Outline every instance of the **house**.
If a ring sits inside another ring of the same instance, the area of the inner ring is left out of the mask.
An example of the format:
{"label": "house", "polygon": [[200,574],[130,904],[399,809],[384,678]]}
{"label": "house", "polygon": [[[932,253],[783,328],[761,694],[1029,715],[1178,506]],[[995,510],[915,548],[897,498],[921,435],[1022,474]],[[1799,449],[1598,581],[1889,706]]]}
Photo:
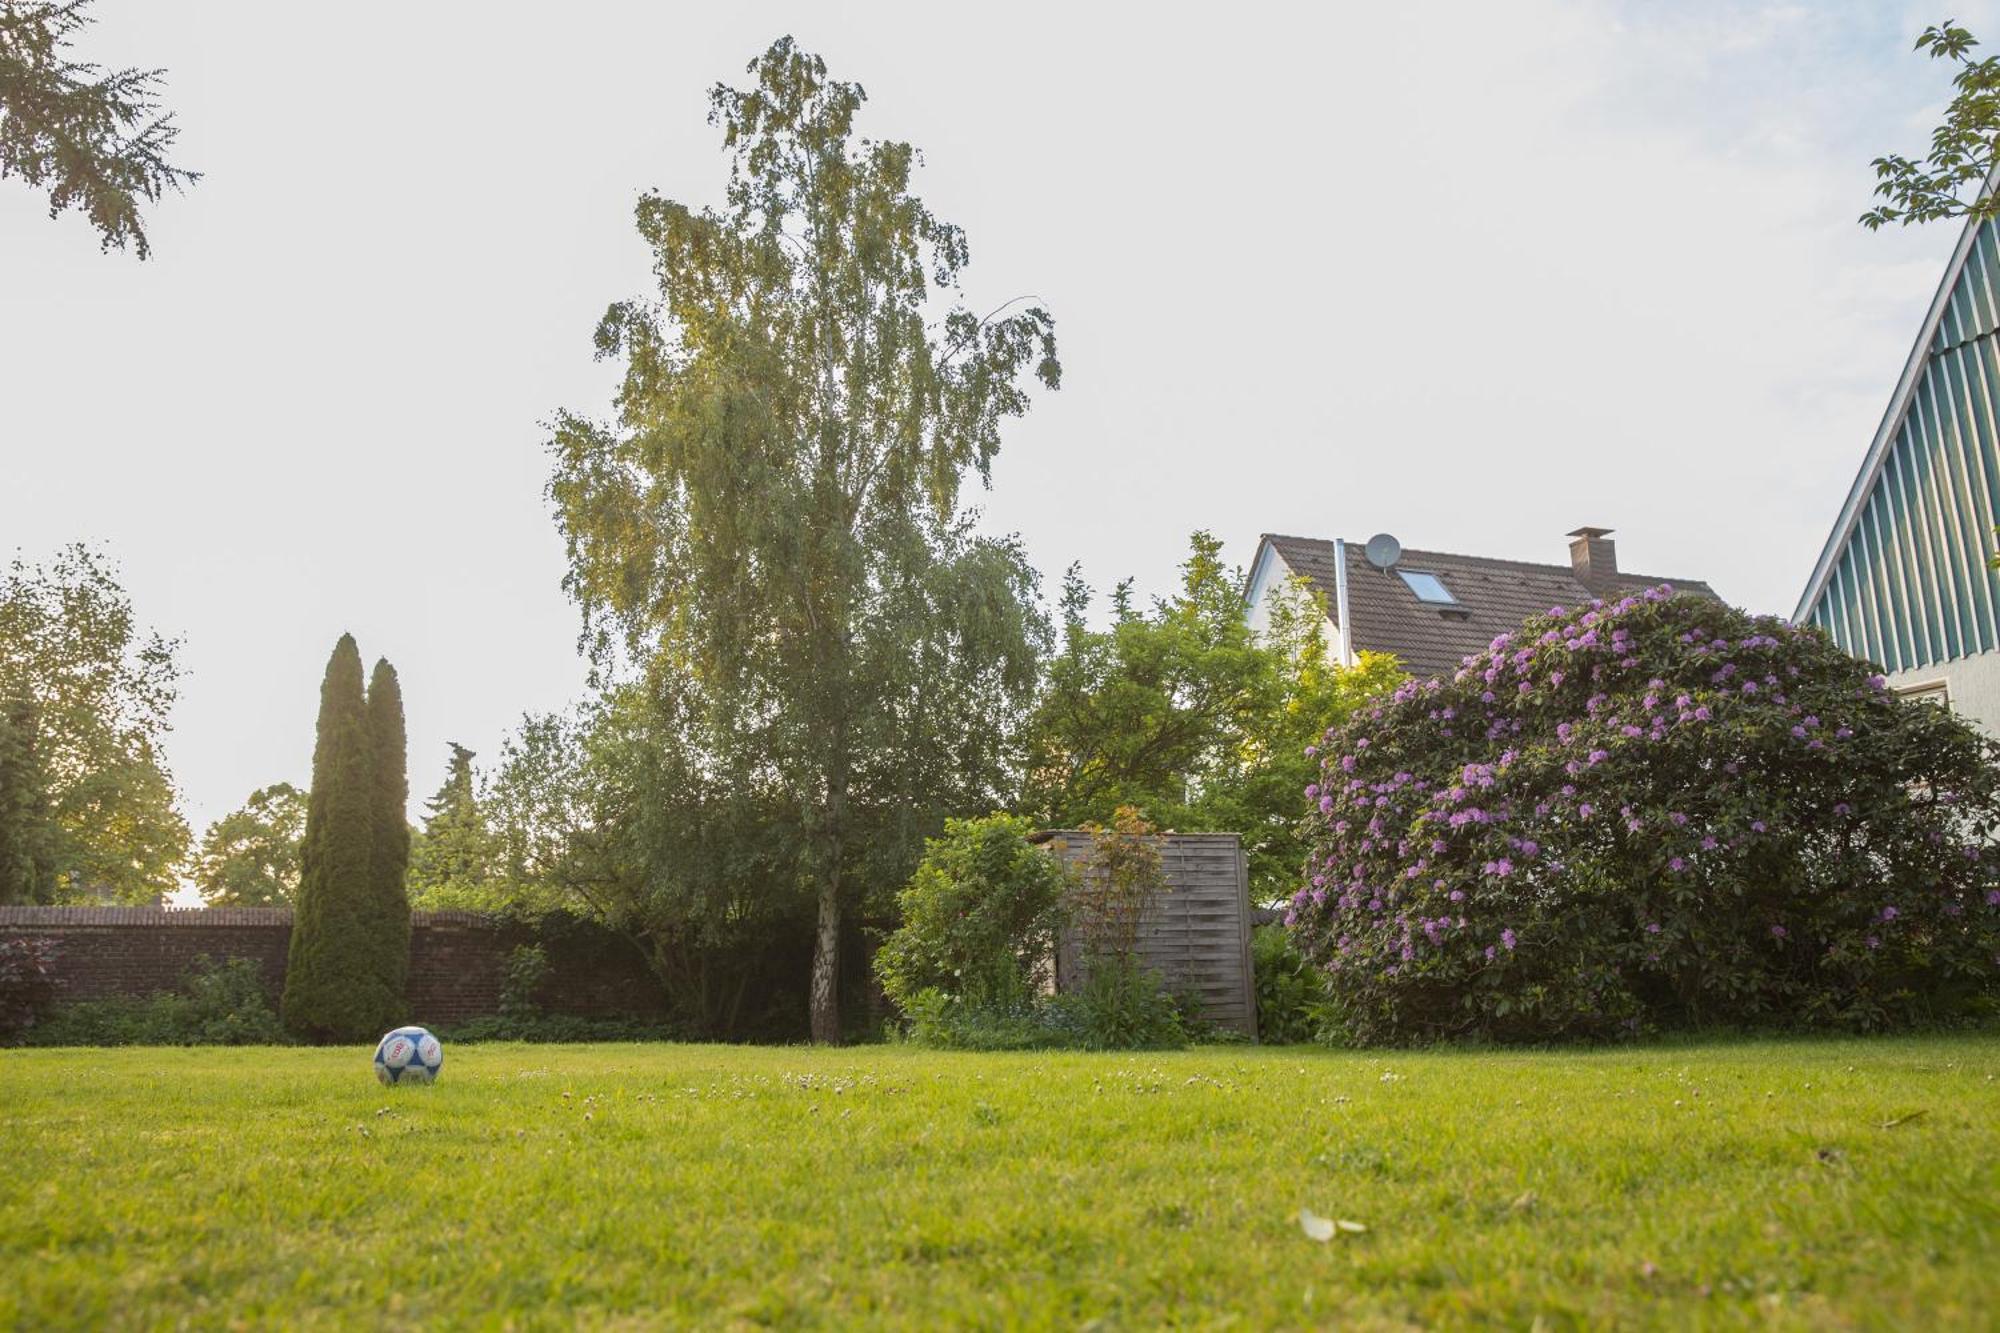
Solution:
{"label": "house", "polygon": [[1820,625],[1849,653],[1879,665],[1894,689],[1962,711],[1990,733],[2000,734],[2000,579],[1990,567],[2000,495],[2000,453],[1996,453],[2000,408],[2000,236],[1993,222],[1965,226],[1875,434],[1794,612],[1794,622]]}
{"label": "house", "polygon": [[1364,543],[1266,534],[1260,540],[1246,587],[1251,623],[1261,629],[1269,617],[1268,595],[1294,576],[1303,578],[1322,594],[1328,609],[1332,648],[1338,660],[1351,663],[1360,652],[1392,653],[1415,676],[1439,676],[1456,671],[1465,657],[1484,651],[1499,634],[1516,630],[1531,616],[1598,598],[1612,599],[1666,582],[1682,591],[1715,597],[1706,583],[1620,572],[1610,528],[1581,527],[1570,534],[1568,563],[1544,564],[1403,548],[1385,533]]}

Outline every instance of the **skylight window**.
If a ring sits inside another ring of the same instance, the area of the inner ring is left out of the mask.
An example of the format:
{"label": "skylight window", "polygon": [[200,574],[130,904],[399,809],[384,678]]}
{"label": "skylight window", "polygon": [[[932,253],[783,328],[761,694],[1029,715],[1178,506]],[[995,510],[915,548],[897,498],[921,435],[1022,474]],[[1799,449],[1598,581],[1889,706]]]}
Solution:
{"label": "skylight window", "polygon": [[1428,572],[1398,568],[1397,572],[1412,592],[1420,601],[1430,604],[1445,606],[1454,606],[1458,604],[1456,599],[1438,576]]}

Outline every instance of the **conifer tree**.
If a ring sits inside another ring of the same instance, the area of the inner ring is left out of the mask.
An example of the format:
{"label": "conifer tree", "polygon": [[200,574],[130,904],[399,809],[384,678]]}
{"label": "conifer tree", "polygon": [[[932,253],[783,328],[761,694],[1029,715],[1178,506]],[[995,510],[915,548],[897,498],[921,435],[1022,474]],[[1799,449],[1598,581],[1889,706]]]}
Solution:
{"label": "conifer tree", "polygon": [[377,659],[367,693],[367,714],[372,762],[370,781],[372,840],[367,916],[370,937],[376,946],[371,955],[379,982],[395,999],[399,1011],[404,1001],[410,934],[410,913],[406,883],[412,842],[407,818],[408,791],[406,726],[399,682],[395,669],[384,659]]}
{"label": "conifer tree", "polygon": [[48,781],[39,743],[39,708],[33,696],[24,686],[17,685],[0,704],[0,904],[31,904],[52,902],[55,896],[54,829],[50,809]]}
{"label": "conifer tree", "polygon": [[386,946],[401,956],[407,941],[374,939],[373,889],[376,772],[359,652],[351,635],[342,635],[329,661],[322,689],[301,871],[282,1007],[284,1024],[298,1036],[321,1041],[367,1039],[400,1020],[401,995],[384,984],[376,957]]}
{"label": "conifer tree", "polygon": [[463,903],[492,879],[493,835],[476,795],[472,762],[476,753],[452,741],[448,775],[438,791],[426,803],[428,815],[421,835],[413,846],[409,879],[412,901],[421,905]]}

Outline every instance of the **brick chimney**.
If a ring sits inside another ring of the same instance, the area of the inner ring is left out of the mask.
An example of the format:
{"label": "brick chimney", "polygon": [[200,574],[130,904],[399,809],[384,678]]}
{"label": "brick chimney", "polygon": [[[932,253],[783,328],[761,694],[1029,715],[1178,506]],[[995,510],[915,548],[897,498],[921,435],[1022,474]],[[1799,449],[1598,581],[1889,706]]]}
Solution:
{"label": "brick chimney", "polygon": [[1569,548],[1574,574],[1589,591],[1602,595],[1615,588],[1617,569],[1615,543],[1609,539],[1612,530],[1587,526],[1571,531]]}

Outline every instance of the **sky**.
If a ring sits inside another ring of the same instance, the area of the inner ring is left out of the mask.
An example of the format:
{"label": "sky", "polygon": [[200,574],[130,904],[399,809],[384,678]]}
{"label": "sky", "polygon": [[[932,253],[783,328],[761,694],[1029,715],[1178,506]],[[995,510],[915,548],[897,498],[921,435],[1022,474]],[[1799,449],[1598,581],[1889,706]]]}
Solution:
{"label": "sky", "polygon": [[[79,54],[112,65],[162,66],[196,186],[150,210],[151,259],[100,253],[95,233],[15,181],[0,182],[0,552],[35,561],[78,539],[113,556],[142,621],[180,639],[185,678],[167,754],[196,833],[264,784],[308,779],[318,680],[341,631],[399,668],[408,709],[414,815],[443,778],[449,740],[491,757],[523,714],[562,708],[585,692],[562,546],[545,501],[547,424],[559,409],[606,414],[616,368],[593,360],[590,333],[609,302],[648,294],[652,271],[631,214],[644,189],[696,204],[718,200],[726,168],[705,95],[786,32],[869,93],[860,132],[921,147],[920,193],[969,234],[968,305],[1034,294],[1056,317],[1065,381],[1007,429],[981,522],[1020,536],[1050,591],[1073,560],[1093,583],[1167,591],[1194,529],[1212,530],[1244,564],[1264,531],[1361,540],[1387,530],[1411,547],[1560,562],[1573,527],[1614,527],[1624,569],[1704,580],[1751,610],[1790,613],[1880,417],[1956,236],[1950,224],[1873,234],[1858,227],[1878,153],[1920,150],[1949,95],[1947,71],[1909,50],[1938,11],[1902,4],[1484,3],[1167,6],[859,4],[301,6],[101,0]],[[2000,0],[1953,7],[1974,32],[2000,33]]]}

